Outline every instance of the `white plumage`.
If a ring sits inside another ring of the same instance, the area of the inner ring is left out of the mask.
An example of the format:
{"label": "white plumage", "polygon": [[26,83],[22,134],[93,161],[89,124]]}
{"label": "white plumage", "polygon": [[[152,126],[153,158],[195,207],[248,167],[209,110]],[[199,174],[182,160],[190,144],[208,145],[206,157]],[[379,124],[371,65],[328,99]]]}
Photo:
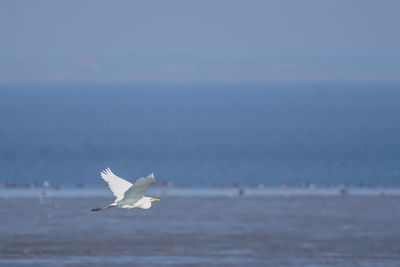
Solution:
{"label": "white plumage", "polygon": [[133,208],[138,208],[147,209],[151,207],[152,202],[161,200],[157,198],[149,197],[144,196],[145,192],[152,186],[156,183],[156,180],[153,173],[145,177],[141,177],[133,184],[120,177],[116,175],[108,168],[101,172],[102,179],[106,181],[109,187],[116,198],[114,202],[108,206],[103,208],[95,208],[91,211],[97,211],[115,207],[120,208],[124,208],[128,209]]}
{"label": "white plumage", "polygon": [[116,198],[115,202],[117,202],[121,200],[124,196],[124,194],[133,184],[121,178],[116,175],[108,168],[107,168],[100,173],[104,181],[106,181],[110,189],[113,193]]}

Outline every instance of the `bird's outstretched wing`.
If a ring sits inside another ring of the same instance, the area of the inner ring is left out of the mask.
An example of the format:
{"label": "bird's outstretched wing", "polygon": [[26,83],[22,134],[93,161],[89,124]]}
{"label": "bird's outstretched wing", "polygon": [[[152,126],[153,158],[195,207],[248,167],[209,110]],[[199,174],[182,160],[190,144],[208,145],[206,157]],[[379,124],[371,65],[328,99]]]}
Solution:
{"label": "bird's outstretched wing", "polygon": [[124,197],[124,193],[131,187],[133,186],[133,184],[121,178],[116,175],[108,168],[101,172],[101,177],[108,183],[109,187],[116,198],[115,202],[119,201]]}
{"label": "bird's outstretched wing", "polygon": [[152,173],[146,177],[142,177],[137,180],[133,185],[133,186],[128,189],[125,193],[123,198],[123,202],[127,204],[135,204],[138,200],[142,198],[147,190],[157,182],[153,173]]}

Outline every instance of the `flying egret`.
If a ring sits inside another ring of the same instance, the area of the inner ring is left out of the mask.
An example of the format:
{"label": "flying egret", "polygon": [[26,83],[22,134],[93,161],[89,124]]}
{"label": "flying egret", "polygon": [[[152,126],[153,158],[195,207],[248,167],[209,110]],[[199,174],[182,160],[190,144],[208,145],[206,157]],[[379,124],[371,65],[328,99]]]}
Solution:
{"label": "flying egret", "polygon": [[100,208],[94,208],[90,211],[98,211],[111,208],[120,208],[129,209],[136,208],[149,209],[153,202],[161,201],[159,198],[149,197],[144,196],[145,192],[152,186],[156,183],[156,180],[153,173],[145,177],[141,177],[133,184],[121,178],[116,175],[108,168],[101,172],[101,177],[108,183],[109,187],[116,198],[114,202],[106,207]]}

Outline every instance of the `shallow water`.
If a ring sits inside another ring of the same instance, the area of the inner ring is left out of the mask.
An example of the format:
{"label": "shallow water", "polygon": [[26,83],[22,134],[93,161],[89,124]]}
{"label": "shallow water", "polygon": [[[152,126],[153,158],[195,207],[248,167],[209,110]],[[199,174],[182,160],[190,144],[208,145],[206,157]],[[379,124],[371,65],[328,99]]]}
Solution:
{"label": "shallow water", "polygon": [[42,204],[35,198],[3,198],[0,202],[1,217],[0,228],[0,266],[246,266],[398,266],[400,261],[400,201],[400,197],[368,196],[340,196],[242,197],[170,197],[164,197],[149,210],[129,210],[113,209],[102,212],[89,212],[90,208],[107,204],[111,198],[48,198]]}

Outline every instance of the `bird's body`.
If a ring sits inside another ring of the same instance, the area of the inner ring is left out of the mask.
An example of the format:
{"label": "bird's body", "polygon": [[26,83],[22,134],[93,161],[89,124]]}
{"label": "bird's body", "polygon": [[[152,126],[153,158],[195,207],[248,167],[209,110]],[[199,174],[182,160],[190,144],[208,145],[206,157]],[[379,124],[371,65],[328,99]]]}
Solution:
{"label": "bird's body", "polygon": [[106,207],[102,208],[95,208],[91,211],[97,211],[112,208],[120,208],[129,209],[136,208],[149,209],[153,202],[161,200],[157,198],[149,197],[144,196],[144,193],[152,186],[156,183],[155,177],[152,173],[148,176],[139,178],[135,183],[131,183],[121,178],[116,175],[108,168],[101,172],[101,176],[108,184],[111,190],[116,198],[115,201]]}

